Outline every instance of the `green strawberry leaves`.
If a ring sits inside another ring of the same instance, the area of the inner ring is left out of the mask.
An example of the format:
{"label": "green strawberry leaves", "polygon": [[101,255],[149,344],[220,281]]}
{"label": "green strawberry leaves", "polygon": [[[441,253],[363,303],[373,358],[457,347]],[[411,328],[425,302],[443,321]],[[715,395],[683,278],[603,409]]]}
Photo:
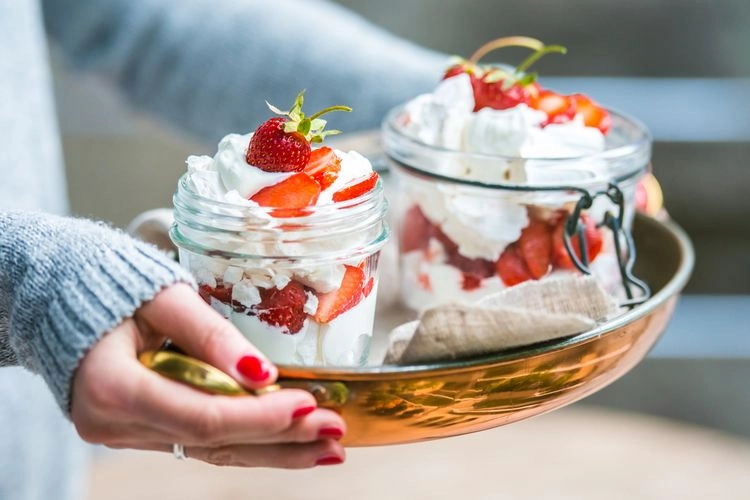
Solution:
{"label": "green strawberry leaves", "polygon": [[283,111],[267,102],[266,103],[270,110],[276,114],[288,117],[283,129],[287,133],[298,133],[304,136],[307,141],[313,143],[321,143],[325,137],[332,135],[341,134],[340,130],[324,130],[327,121],[318,117],[333,111],[341,111],[350,112],[352,108],[340,105],[328,107],[308,117],[303,113],[302,108],[304,101],[304,90],[301,90],[296,97],[292,107],[289,111]]}

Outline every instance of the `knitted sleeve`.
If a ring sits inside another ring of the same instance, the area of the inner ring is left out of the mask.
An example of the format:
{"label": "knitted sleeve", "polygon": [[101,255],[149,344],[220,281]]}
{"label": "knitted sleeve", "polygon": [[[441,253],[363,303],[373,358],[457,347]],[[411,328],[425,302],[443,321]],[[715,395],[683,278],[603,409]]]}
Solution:
{"label": "knitted sleeve", "polygon": [[0,366],[19,364],[41,375],[47,382],[63,412],[68,414],[71,380],[76,367],[89,348],[104,334],[132,315],[141,304],[151,299],[163,288],[177,282],[193,283],[191,276],[176,263],[152,246],[134,240],[123,233],[96,222],[20,211],[0,212]]}
{"label": "knitted sleeve", "polygon": [[151,112],[155,112],[174,124],[214,143],[227,132],[252,130],[268,114],[265,99],[283,109],[288,109],[299,89],[306,89],[306,109],[312,112],[335,103],[353,106],[353,113],[336,114],[334,127],[348,132],[377,127],[389,108],[433,87],[439,79],[446,63],[446,56],[425,49],[385,31],[346,9],[328,1],[314,0],[45,0],[44,13],[47,30],[76,66],[110,76],[122,86],[133,103]]}

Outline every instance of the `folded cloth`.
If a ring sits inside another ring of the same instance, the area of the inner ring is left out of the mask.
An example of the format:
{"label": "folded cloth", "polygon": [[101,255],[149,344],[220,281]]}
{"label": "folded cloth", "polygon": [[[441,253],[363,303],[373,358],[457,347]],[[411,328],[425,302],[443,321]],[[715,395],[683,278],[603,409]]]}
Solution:
{"label": "folded cloth", "polygon": [[617,313],[618,307],[614,300],[603,288],[597,279],[589,276],[571,276],[526,282],[486,297],[473,304],[447,303],[424,311],[419,320],[403,324],[391,331],[384,363],[401,365],[451,360],[498,352],[504,349],[523,346],[585,332]]}

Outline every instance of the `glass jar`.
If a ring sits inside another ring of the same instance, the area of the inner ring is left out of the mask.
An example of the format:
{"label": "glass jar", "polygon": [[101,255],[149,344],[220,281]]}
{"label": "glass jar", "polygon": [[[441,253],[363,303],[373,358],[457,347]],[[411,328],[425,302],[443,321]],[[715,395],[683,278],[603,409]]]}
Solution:
{"label": "glass jar", "polygon": [[203,197],[192,190],[185,174],[180,180],[174,198],[175,223],[170,230],[170,236],[178,249],[180,263],[192,272],[198,281],[200,294],[212,307],[228,319],[255,345],[275,363],[289,365],[362,366],[367,361],[373,328],[378,282],[378,259],[380,250],[390,234],[385,219],[387,205],[381,181],[366,195],[345,201],[293,210],[275,208],[239,206]]}
{"label": "glass jar", "polygon": [[558,276],[567,273],[590,273],[600,278],[606,288],[624,304],[646,300],[649,287],[632,275],[630,268],[635,255],[629,235],[635,209],[636,184],[649,169],[652,137],[641,123],[620,113],[611,112],[612,126],[605,138],[605,150],[599,153],[571,158],[524,158],[466,152],[429,145],[405,133],[406,116],[403,106],[390,111],[383,124],[383,145],[389,163],[397,178],[397,196],[392,197],[394,208],[393,221],[397,227],[402,297],[405,305],[416,310],[455,300],[471,301],[525,281]]}

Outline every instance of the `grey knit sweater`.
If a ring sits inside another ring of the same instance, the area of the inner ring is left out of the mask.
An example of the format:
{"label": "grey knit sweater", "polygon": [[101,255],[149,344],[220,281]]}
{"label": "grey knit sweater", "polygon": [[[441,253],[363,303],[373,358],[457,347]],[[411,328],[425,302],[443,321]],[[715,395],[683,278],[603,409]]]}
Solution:
{"label": "grey knit sweater", "polygon": [[348,131],[375,127],[390,106],[430,87],[437,80],[445,58],[391,36],[334,4],[313,0],[0,0],[0,368],[0,498],[17,500],[78,498],[83,473],[68,470],[81,462],[73,451],[73,431],[54,411],[36,374],[40,374],[64,415],[68,413],[71,381],[78,363],[94,342],[167,285],[192,278],[153,248],[137,242],[103,224],[63,216],[67,211],[66,190],[46,52],[47,37],[62,49],[73,67],[96,73],[120,87],[131,102],[212,143],[228,131],[248,131],[267,114],[264,102],[289,103],[298,90],[306,87],[309,110],[337,103],[353,105],[355,112],[336,120],[338,127]]}

